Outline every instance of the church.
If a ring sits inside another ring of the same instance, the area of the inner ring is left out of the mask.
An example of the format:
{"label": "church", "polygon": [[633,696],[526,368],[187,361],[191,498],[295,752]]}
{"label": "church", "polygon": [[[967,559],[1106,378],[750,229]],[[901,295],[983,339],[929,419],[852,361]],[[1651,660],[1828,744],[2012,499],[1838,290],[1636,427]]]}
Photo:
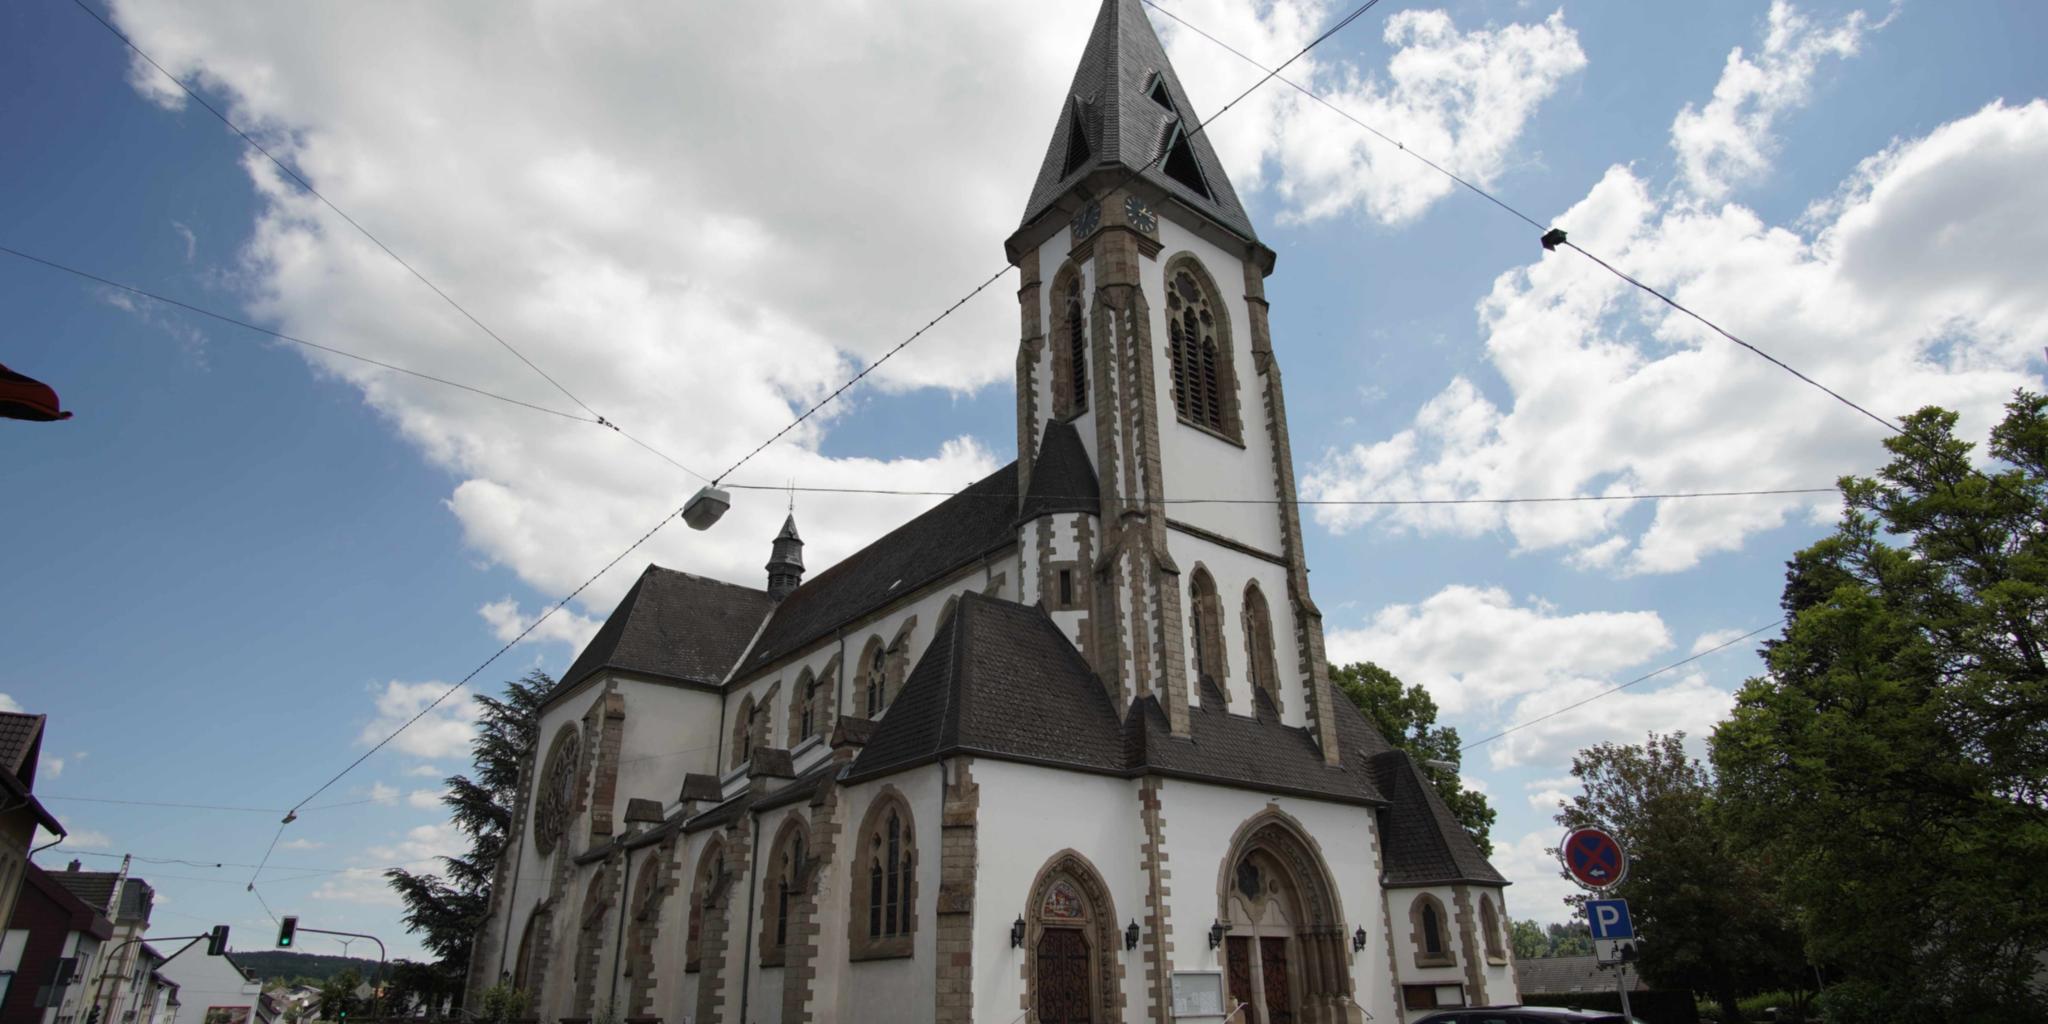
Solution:
{"label": "church", "polygon": [[1017,460],[809,579],[794,515],[769,543],[764,588],[648,566],[550,695],[470,970],[471,997],[501,981],[528,993],[539,1021],[613,1019],[674,1024],[1216,1022],[1275,1024],[1409,1020],[1430,1007],[1515,1003],[1503,879],[1439,801],[1425,767],[1395,749],[1332,685],[1304,556],[1280,367],[1263,286],[1275,263],[1234,192],[1138,0],[1104,0],[1007,254],[1018,268]]}

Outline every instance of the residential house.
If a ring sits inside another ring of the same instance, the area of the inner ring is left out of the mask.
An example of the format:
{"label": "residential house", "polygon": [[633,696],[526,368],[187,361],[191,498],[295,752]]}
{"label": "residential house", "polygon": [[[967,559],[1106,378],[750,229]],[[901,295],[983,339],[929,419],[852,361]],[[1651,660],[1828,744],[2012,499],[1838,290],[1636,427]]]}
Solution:
{"label": "residential house", "polygon": [[57,881],[55,874],[29,863],[0,951],[0,972],[9,982],[0,1001],[0,1020],[13,1024],[70,1024],[87,1020],[93,997],[89,980],[115,931],[112,923],[99,907],[86,903]]}

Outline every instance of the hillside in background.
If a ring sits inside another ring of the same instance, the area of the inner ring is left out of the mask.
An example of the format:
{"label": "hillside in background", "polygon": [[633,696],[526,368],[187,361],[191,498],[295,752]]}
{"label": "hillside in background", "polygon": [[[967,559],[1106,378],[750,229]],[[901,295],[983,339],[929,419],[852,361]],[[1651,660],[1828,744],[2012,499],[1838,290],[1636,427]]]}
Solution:
{"label": "hillside in background", "polygon": [[253,951],[233,951],[233,960],[250,973],[266,981],[277,979],[292,981],[302,978],[324,981],[344,970],[354,968],[364,980],[373,979],[379,967],[378,960],[336,955],[302,953],[278,950]]}

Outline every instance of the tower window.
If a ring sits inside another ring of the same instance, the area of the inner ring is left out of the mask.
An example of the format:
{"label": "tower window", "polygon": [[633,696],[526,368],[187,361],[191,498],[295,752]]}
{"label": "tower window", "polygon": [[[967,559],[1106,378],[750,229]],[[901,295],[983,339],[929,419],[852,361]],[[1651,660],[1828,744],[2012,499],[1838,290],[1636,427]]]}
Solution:
{"label": "tower window", "polygon": [[1087,404],[1087,343],[1081,282],[1077,278],[1070,286],[1066,308],[1068,348],[1071,412],[1085,411]]}
{"label": "tower window", "polygon": [[1181,419],[1212,430],[1236,436],[1236,423],[1230,407],[1228,337],[1219,330],[1217,306],[1191,266],[1183,265],[1168,272],[1167,312],[1170,364],[1174,403]]}
{"label": "tower window", "polygon": [[1085,110],[1083,102],[1079,97],[1071,97],[1067,122],[1067,144],[1062,173],[1062,177],[1073,174],[1087,165],[1091,154],[1087,139]]}
{"label": "tower window", "polygon": [[1167,176],[1205,199],[1211,195],[1183,124],[1176,119],[1171,125],[1165,149],[1166,154],[1163,169]]}
{"label": "tower window", "polygon": [[1073,570],[1063,569],[1059,571],[1059,600],[1062,607],[1071,607],[1074,601],[1073,586]]}
{"label": "tower window", "polygon": [[1146,90],[1147,94],[1155,103],[1169,111],[1175,111],[1175,107],[1165,84],[1164,76],[1155,70],[1151,75]]}

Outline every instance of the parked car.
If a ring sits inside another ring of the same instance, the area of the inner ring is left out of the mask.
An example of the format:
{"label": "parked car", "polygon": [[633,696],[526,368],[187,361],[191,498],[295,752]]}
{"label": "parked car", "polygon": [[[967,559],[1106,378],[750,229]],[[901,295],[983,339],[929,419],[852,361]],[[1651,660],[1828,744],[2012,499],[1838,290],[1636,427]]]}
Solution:
{"label": "parked car", "polygon": [[1416,1019],[1412,1024],[1644,1024],[1640,1018],[1632,1018],[1616,1012],[1583,1010],[1540,1006],[1498,1006],[1494,1007],[1449,1009],[1431,1013]]}

